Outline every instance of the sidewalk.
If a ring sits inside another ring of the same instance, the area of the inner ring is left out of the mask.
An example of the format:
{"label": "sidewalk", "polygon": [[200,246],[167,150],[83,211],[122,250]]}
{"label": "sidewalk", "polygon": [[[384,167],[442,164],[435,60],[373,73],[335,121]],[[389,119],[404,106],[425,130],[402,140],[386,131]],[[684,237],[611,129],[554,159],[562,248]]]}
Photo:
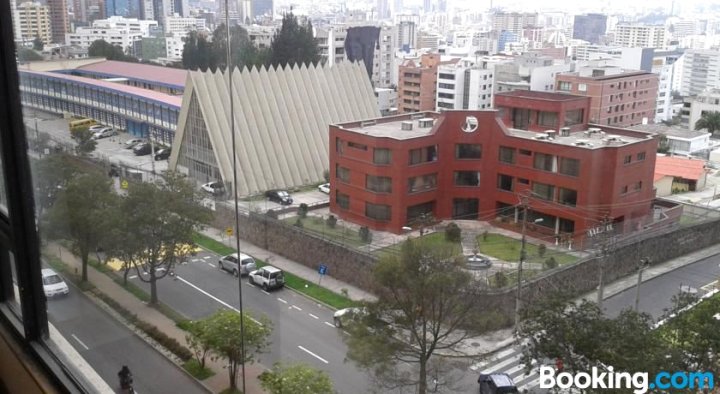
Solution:
{"label": "sidewalk", "polygon": [[[89,266],[88,271],[88,281],[105,294],[116,301],[131,313],[135,314],[144,321],[153,325],[170,337],[175,339],[184,346],[188,347],[184,331],[177,327],[173,321],[155,309],[145,304],[106,275]],[[205,364],[214,371],[215,375],[201,382],[209,392],[218,393],[228,387],[229,378],[223,363],[219,361],[213,361],[208,358]],[[50,243],[46,248],[47,252],[54,254],[71,268],[81,271],[81,263],[78,257],[74,255],[68,250],[56,243]],[[263,393],[257,376],[265,370],[263,366],[258,364],[246,365],[248,377],[246,381],[248,394],[256,394]]]}

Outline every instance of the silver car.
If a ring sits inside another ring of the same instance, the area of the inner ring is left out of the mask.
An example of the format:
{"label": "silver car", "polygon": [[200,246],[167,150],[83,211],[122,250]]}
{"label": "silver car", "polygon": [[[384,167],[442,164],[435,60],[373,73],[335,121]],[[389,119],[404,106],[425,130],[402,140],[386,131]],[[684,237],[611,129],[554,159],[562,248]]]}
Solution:
{"label": "silver car", "polygon": [[[240,254],[240,258],[238,259],[238,254],[234,253],[223,257],[218,261],[218,265],[220,269],[224,270],[231,273],[236,276],[241,275],[248,275],[252,271],[256,270],[256,264],[253,258],[245,254]],[[238,269],[238,261],[239,259],[241,263]]]}

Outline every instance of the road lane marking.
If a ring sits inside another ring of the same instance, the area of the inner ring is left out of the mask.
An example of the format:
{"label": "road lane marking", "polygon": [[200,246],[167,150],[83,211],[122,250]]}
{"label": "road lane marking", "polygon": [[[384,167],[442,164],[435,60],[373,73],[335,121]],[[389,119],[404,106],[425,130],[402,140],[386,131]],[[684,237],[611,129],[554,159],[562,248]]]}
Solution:
{"label": "road lane marking", "polygon": [[84,344],[75,334],[71,334],[72,337],[82,346],[87,350],[89,350],[89,347]]}
{"label": "road lane marking", "polygon": [[281,298],[277,298],[278,300],[279,301],[285,304],[289,303],[285,300]]}
{"label": "road lane marking", "polygon": [[314,315],[310,313],[309,312],[309,316],[313,317],[315,319],[319,319],[319,317]]}
{"label": "road lane marking", "polygon": [[298,348],[313,356],[314,357],[327,364],[329,364],[329,362],[316,354],[310,351],[302,346],[298,345]]}
{"label": "road lane marking", "polygon": [[208,263],[208,265],[214,268],[216,267],[216,265],[212,263]]}
{"label": "road lane marking", "polygon": [[330,323],[326,321],[323,323],[331,327],[335,328],[334,324]]}
{"label": "road lane marking", "polygon": [[293,308],[299,311],[301,311],[303,310],[295,305],[292,305],[292,309]]}
{"label": "road lane marking", "polygon": [[[197,286],[182,278],[178,276],[175,277],[198,291],[219,303],[222,305],[239,313],[240,311],[236,308],[230,305],[216,297],[203,290]],[[263,326],[259,321],[250,316],[248,316],[250,319],[261,326]]]}
{"label": "road lane marking", "polygon": [[134,279],[138,277],[137,275],[133,275],[128,277],[130,279]]}
{"label": "road lane marking", "polygon": [[267,295],[270,295],[270,293],[264,290],[260,290]]}
{"label": "road lane marking", "polygon": [[203,260],[199,259],[192,259],[192,262],[197,263],[197,262],[201,262]]}
{"label": "road lane marking", "polygon": [[211,256],[204,256],[203,259],[208,260],[206,259],[210,259],[213,257]]}

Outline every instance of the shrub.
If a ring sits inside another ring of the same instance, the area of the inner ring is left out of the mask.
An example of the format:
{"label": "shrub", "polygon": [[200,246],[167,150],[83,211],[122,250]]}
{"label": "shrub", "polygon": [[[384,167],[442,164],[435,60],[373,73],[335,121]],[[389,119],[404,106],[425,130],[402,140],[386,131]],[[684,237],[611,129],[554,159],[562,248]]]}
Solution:
{"label": "shrub", "polygon": [[450,242],[454,242],[457,243],[461,241],[461,235],[462,231],[456,223],[452,222],[445,227],[445,239]]}
{"label": "shrub", "polygon": [[304,227],[302,220],[299,218],[297,218],[294,224],[295,227],[302,228]]}
{"label": "shrub", "polygon": [[273,219],[278,219],[278,213],[274,210],[268,210],[265,215]]}
{"label": "shrub", "polygon": [[337,223],[337,219],[333,214],[329,215],[326,221],[327,226],[331,228],[335,228]]}
{"label": "shrub", "polygon": [[371,243],[372,241],[372,234],[368,228],[369,227],[364,226],[359,229],[359,236],[362,241],[366,243]]}
{"label": "shrub", "polygon": [[328,169],[325,169],[323,172],[323,177],[326,183],[330,181],[330,173]]}
{"label": "shrub", "polygon": [[552,269],[558,266],[558,264],[555,258],[554,257],[550,257],[544,261],[544,265],[546,269]]}
{"label": "shrub", "polygon": [[495,273],[495,283],[498,288],[501,288],[507,286],[508,282],[509,282],[507,277],[504,272],[500,271],[499,271]]}
{"label": "shrub", "polygon": [[547,249],[545,244],[541,244],[539,245],[538,246],[538,254],[540,257],[544,257],[545,253],[546,253]]}
{"label": "shrub", "polygon": [[298,212],[298,216],[301,218],[306,218],[308,213],[309,209],[308,205],[306,203],[302,203],[299,205]]}
{"label": "shrub", "polygon": [[487,241],[489,235],[487,230],[486,230],[482,233],[482,237],[483,241]]}

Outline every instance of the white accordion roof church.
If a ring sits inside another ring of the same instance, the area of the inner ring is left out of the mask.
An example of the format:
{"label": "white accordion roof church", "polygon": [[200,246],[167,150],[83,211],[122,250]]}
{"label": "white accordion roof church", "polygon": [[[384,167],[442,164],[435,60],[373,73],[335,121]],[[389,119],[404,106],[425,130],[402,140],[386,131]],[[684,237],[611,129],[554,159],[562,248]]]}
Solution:
{"label": "white accordion roof church", "polygon": [[[342,62],[333,66],[302,66],[235,70],[232,75],[234,102],[239,196],[253,195],[275,188],[285,189],[323,181],[323,172],[329,167],[329,125],[349,121],[381,117],[366,68],[359,63]],[[226,73],[194,71],[188,74],[170,161],[170,169],[182,171],[201,183],[221,180],[228,188],[233,183],[232,140],[229,119],[230,103]]]}

